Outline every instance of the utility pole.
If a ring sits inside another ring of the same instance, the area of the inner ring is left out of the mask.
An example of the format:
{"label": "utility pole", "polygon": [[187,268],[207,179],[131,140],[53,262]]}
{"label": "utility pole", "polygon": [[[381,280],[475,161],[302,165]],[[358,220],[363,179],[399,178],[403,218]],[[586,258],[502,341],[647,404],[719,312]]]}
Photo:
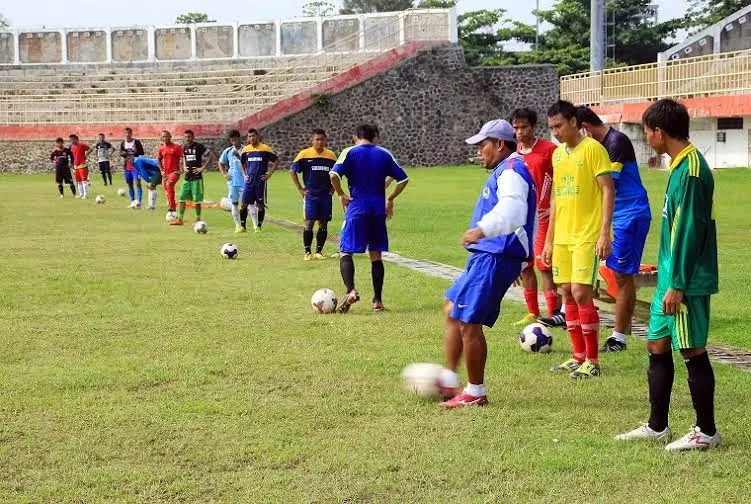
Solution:
{"label": "utility pole", "polygon": [[605,52],[605,40],[604,31],[605,25],[604,4],[604,0],[591,0],[591,19],[590,52],[590,71],[602,71],[604,68]]}
{"label": "utility pole", "polygon": [[539,51],[539,41],[540,25],[539,18],[540,0],[536,0],[536,26],[535,47],[535,51]]}

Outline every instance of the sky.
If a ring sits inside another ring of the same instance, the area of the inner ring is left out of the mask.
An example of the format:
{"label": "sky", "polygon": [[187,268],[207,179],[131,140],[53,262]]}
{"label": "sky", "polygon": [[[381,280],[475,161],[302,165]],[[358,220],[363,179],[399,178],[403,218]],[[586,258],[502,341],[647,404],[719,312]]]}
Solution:
{"label": "sky", "polygon": [[[298,17],[306,0],[278,0],[272,1],[250,0],[244,5],[236,0],[182,0],[178,2],[170,2],[163,0],[129,0],[121,2],[107,2],[103,4],[100,0],[66,0],[62,8],[59,0],[37,0],[29,4],[21,1],[2,3],[0,11],[11,23],[12,27],[58,27],[87,28],[115,26],[163,25],[172,23],[177,14],[184,12],[205,12],[218,21],[260,21]],[[485,8],[505,8],[510,17],[531,23],[535,20],[531,13],[534,0],[459,0],[459,12]],[[681,16],[683,2],[678,0],[655,0],[660,8],[659,19],[664,20]],[[548,8],[555,0],[539,0],[541,8]]]}

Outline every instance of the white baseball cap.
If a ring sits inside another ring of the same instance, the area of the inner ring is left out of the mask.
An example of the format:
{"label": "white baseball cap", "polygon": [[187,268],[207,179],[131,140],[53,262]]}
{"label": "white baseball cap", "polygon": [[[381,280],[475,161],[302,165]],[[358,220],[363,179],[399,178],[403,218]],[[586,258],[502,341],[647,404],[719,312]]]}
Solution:
{"label": "white baseball cap", "polygon": [[496,119],[485,123],[477,134],[465,140],[467,144],[476,145],[489,138],[499,140],[515,142],[515,131],[511,124],[505,120],[501,119]]}

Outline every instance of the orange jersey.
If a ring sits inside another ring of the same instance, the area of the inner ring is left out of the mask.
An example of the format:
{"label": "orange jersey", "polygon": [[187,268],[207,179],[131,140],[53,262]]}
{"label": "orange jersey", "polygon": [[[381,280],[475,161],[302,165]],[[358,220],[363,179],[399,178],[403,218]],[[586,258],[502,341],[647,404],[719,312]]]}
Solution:
{"label": "orange jersey", "polygon": [[523,155],[525,163],[535,183],[537,191],[537,206],[539,219],[542,221],[548,219],[551,199],[553,176],[553,166],[552,162],[553,154],[557,147],[555,143],[542,139],[538,139],[530,150],[526,152],[520,150],[519,153]]}
{"label": "orange jersey", "polygon": [[175,143],[169,143],[171,144],[160,146],[158,153],[157,158],[162,161],[162,166],[165,174],[170,174],[175,172],[179,172],[180,166],[180,161],[183,156],[183,147]]}
{"label": "orange jersey", "polygon": [[83,143],[79,143],[75,145],[70,145],[70,149],[73,155],[74,167],[83,166],[87,164],[86,150],[88,149],[88,145]]}

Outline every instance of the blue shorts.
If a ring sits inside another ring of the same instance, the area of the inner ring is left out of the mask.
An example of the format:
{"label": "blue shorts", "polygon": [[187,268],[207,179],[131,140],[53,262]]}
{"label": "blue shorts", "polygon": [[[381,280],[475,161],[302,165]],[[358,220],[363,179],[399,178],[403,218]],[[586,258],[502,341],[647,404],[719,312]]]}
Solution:
{"label": "blue shorts", "polygon": [[363,253],[367,250],[374,252],[381,252],[388,251],[388,237],[386,223],[386,215],[359,214],[351,216],[346,215],[344,220],[340,237],[340,252],[351,254],[358,253]]}
{"label": "blue shorts", "polygon": [[481,324],[492,328],[500,313],[500,305],[504,295],[521,273],[522,263],[509,260],[500,255],[481,252],[472,254],[467,263],[465,270],[446,292],[445,297],[454,304],[450,317],[467,324]]}
{"label": "blue shorts", "polygon": [[320,221],[329,222],[332,218],[332,197],[328,192],[326,193],[313,195],[313,194],[306,196],[303,200],[304,220],[309,221]]}
{"label": "blue shorts", "polygon": [[626,275],[634,275],[639,272],[644,248],[651,222],[649,219],[643,219],[635,218],[622,222],[614,222],[613,227],[614,236],[611,253],[606,262],[606,266],[615,272]]}
{"label": "blue shorts", "polygon": [[228,198],[233,204],[240,203],[243,192],[243,186],[235,186],[228,184]]}
{"label": "blue shorts", "polygon": [[136,183],[139,179],[138,174],[135,169],[131,170],[124,170],[124,176],[126,183],[126,184],[131,185]]}
{"label": "blue shorts", "polygon": [[266,181],[258,181],[252,184],[246,184],[242,191],[242,201],[243,205],[258,204],[265,205],[267,198],[267,185]]}

